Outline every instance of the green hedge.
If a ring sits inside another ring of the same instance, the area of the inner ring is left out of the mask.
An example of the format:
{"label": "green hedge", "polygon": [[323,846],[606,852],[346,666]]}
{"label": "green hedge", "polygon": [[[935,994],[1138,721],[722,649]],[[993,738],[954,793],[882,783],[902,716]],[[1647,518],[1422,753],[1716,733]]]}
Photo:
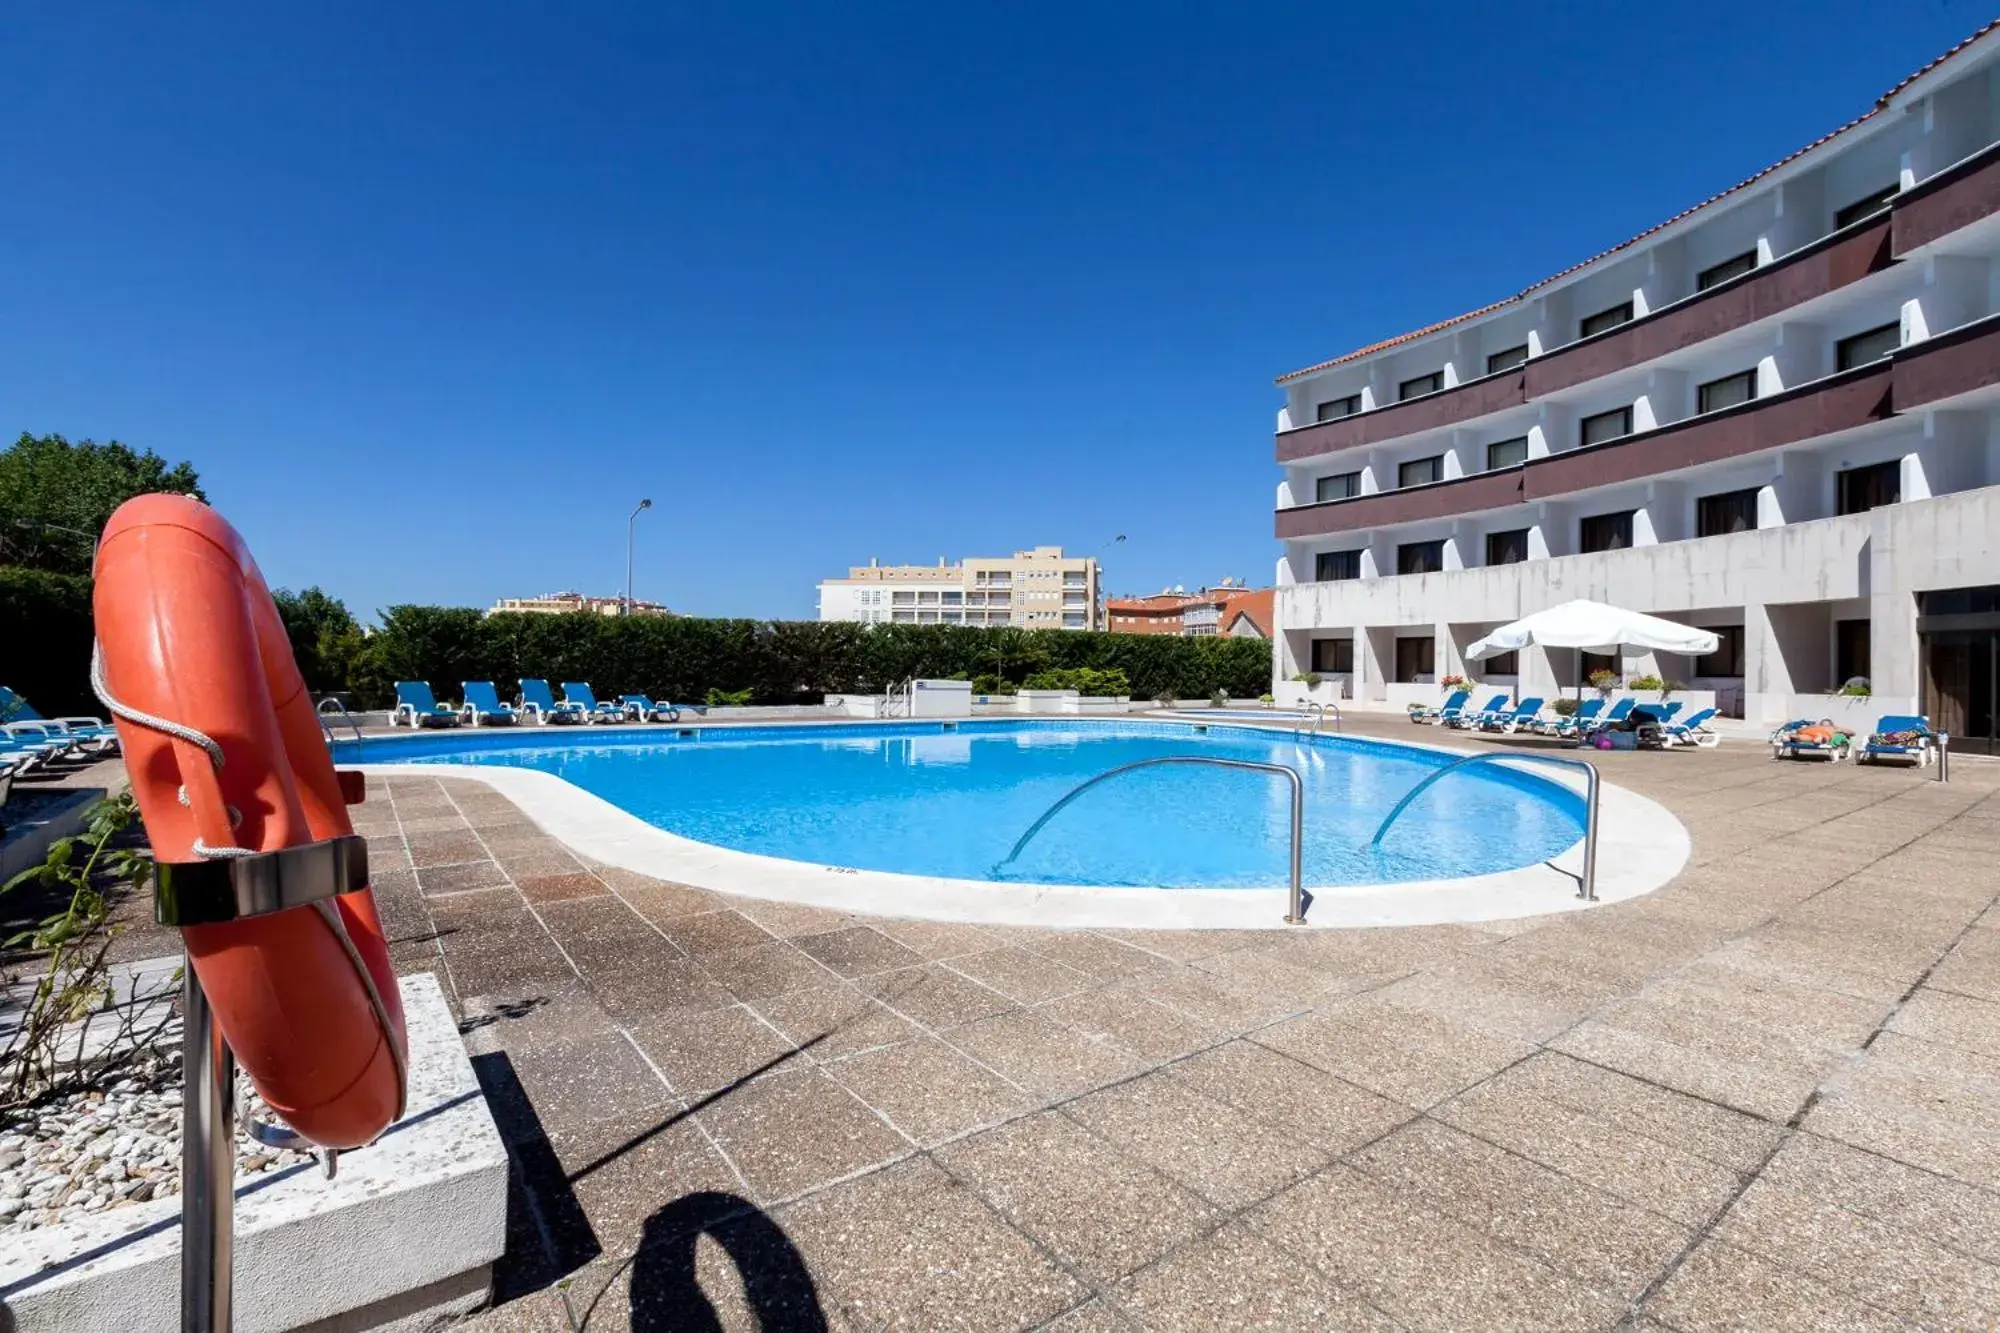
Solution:
{"label": "green hedge", "polygon": [[[317,670],[346,673],[345,685],[361,707],[388,707],[397,679],[424,679],[445,699],[457,699],[464,680],[492,680],[508,695],[521,676],[589,680],[601,697],[633,691],[684,703],[747,690],[757,704],[816,703],[827,693],[878,692],[907,677],[974,679],[985,674],[1014,687],[1040,672],[1123,672],[1134,698],[1205,698],[1217,689],[1252,698],[1269,688],[1271,650],[1263,640],[930,625],[529,614],[483,615],[479,610],[402,605],[382,612],[382,625],[351,653],[327,654]],[[48,714],[101,712],[88,691],[88,665],[92,636],[90,579],[84,577],[0,566],[0,678]]]}
{"label": "green hedge", "polygon": [[8,685],[46,716],[104,714],[89,690],[88,672],[92,640],[92,581],[88,576],[53,573],[18,567],[0,567],[0,684]]}
{"label": "green hedge", "polygon": [[505,614],[486,616],[475,609],[406,606],[389,607],[353,668],[349,686],[363,706],[387,706],[397,679],[426,679],[442,698],[456,698],[464,680],[493,680],[506,693],[521,676],[588,680],[600,696],[637,691],[678,702],[703,701],[710,691],[748,691],[759,704],[817,702],[826,693],[877,692],[908,676],[962,679],[993,674],[1014,685],[1043,671],[1122,671],[1137,699],[1164,693],[1199,699],[1218,689],[1253,697],[1270,687],[1270,648],[1264,640],[1125,635],[1080,631],[834,622],[774,622],[676,617]]}

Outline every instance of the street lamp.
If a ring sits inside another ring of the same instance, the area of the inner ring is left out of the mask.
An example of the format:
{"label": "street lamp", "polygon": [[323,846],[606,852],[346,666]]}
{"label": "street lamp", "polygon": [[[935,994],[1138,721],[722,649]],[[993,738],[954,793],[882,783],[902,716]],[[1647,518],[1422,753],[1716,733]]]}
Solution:
{"label": "street lamp", "polygon": [[624,615],[629,616],[632,612],[633,564],[636,517],[642,512],[651,507],[653,502],[649,497],[640,501],[628,518],[628,548],[627,575],[624,600],[622,610]]}

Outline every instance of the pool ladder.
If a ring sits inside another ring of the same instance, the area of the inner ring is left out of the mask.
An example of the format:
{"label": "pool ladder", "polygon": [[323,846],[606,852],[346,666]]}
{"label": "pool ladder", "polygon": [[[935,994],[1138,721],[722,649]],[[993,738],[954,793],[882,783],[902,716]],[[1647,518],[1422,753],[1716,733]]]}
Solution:
{"label": "pool ladder", "polygon": [[[1338,735],[1342,728],[1341,715],[1337,705],[1308,700],[1304,706],[1312,716],[1313,720],[1311,729],[1316,735],[1320,732],[1330,712],[1332,717],[1334,730]],[[1302,726],[1296,730],[1301,733],[1306,729]]]}
{"label": "pool ladder", "polygon": [[1578,897],[1587,901],[1597,901],[1594,876],[1599,823],[1599,775],[1594,765],[1584,760],[1545,754],[1525,752],[1513,753],[1483,752],[1463,756],[1427,775],[1399,800],[1379,825],[1369,844],[1371,848],[1379,847],[1384,836],[1394,822],[1419,795],[1449,774],[1474,763],[1519,761],[1536,762],[1580,770],[1586,775],[1586,824],[1582,869]]}
{"label": "pool ladder", "polygon": [[902,709],[900,716],[908,718],[914,716],[913,703],[913,695],[915,678],[911,677],[899,682],[893,682],[889,685],[879,717],[886,718],[897,716],[897,703],[900,698]]}
{"label": "pool ladder", "polygon": [[1302,887],[1303,782],[1298,772],[1289,766],[1262,762],[1187,755],[1150,758],[1119,766],[1098,774],[1077,785],[1052,805],[1028,827],[1005,857],[992,868],[996,878],[1055,815],[1090,788],[1119,775],[1148,767],[1172,765],[1203,765],[1281,775],[1290,783],[1290,890],[1286,924],[1302,925],[1311,900]]}
{"label": "pool ladder", "polygon": [[353,732],[355,740],[359,742],[364,739],[362,731],[357,721],[338,697],[328,696],[320,701],[315,709],[325,739],[330,746],[336,739],[327,719],[327,714],[329,705],[338,712],[347,725]]}

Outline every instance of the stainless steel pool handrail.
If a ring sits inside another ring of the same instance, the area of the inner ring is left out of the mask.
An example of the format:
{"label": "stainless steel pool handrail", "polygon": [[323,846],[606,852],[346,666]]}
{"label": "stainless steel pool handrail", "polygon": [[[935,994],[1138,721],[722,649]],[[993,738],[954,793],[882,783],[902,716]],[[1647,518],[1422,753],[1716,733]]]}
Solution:
{"label": "stainless steel pool handrail", "polygon": [[1328,712],[1332,714],[1336,735],[1342,730],[1341,716],[1337,705],[1310,700],[1306,700],[1304,706],[1314,717],[1313,730],[1315,734],[1319,733],[1326,719]]}
{"label": "stainless steel pool handrail", "polygon": [[1378,827],[1370,842],[1370,847],[1378,847],[1387,831],[1400,814],[1425,790],[1458,769],[1483,761],[1517,761],[1536,762],[1582,770],[1586,775],[1586,824],[1581,882],[1578,897],[1587,901],[1596,901],[1594,878],[1599,822],[1599,775],[1594,765],[1583,760],[1539,753],[1489,751],[1464,756],[1428,774],[1398,801]]}
{"label": "stainless steel pool handrail", "polygon": [[1170,765],[1204,765],[1282,775],[1289,780],[1291,792],[1290,830],[1290,892],[1286,924],[1304,924],[1307,905],[1302,881],[1303,782],[1294,768],[1279,764],[1191,755],[1179,755],[1150,758],[1122,765],[1098,774],[1077,785],[1047,809],[1019,838],[1006,857],[993,866],[996,878],[1008,864],[1012,863],[1030,840],[1059,812],[1088,789],[1113,777],[1147,767]]}
{"label": "stainless steel pool handrail", "polygon": [[332,731],[326,720],[327,706],[332,704],[352,730],[357,741],[364,739],[362,731],[357,721],[339,698],[332,696],[328,696],[320,701],[315,708],[316,715],[319,716],[322,729],[329,743],[335,740]]}

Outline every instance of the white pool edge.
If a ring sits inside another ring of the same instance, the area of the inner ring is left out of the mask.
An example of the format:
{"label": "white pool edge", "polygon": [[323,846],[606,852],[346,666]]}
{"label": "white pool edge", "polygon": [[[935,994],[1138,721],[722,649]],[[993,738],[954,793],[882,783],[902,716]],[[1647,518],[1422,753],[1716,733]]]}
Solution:
{"label": "white pool edge", "polygon": [[[824,865],[736,851],[671,834],[551,773],[489,764],[397,763],[350,766],[382,778],[421,776],[480,780],[515,803],[532,822],[579,854],[602,864],[727,895],[815,906],[839,912],[933,921],[1063,928],[1209,929],[1283,928],[1288,896],[1283,889],[1182,889],[1032,884],[913,875]],[[1583,909],[1629,900],[1653,892],[1678,875],[1692,853],[1686,828],[1663,805],[1601,780],[1595,903],[1576,896],[1584,843],[1580,840],[1550,862],[1496,874],[1430,881],[1311,887],[1307,926],[1325,928],[1488,922]],[[1535,764],[1530,771],[1580,792],[1584,778]],[[1477,752],[1403,742],[1377,742],[1458,755]]]}

